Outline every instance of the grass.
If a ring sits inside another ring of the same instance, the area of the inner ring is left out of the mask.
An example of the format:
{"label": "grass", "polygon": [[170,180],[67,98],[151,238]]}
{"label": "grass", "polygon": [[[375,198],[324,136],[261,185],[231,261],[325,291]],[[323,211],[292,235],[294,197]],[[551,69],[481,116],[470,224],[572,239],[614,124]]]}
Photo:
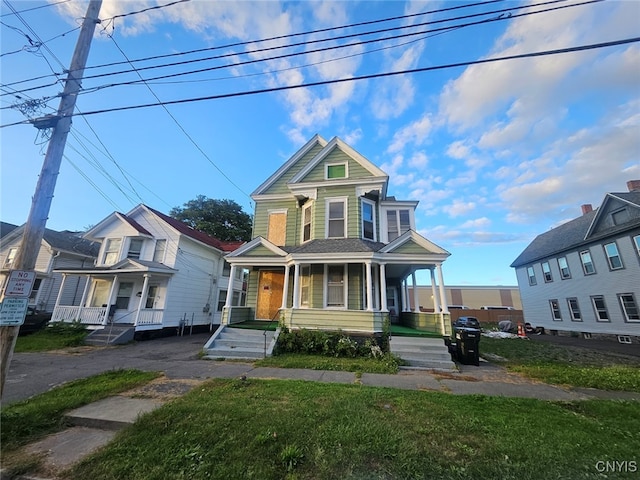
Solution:
{"label": "grass", "polygon": [[[107,447],[82,461],[66,474],[67,478],[116,479],[217,479],[240,478],[275,479],[421,479],[425,478],[452,479],[605,479],[596,468],[597,461],[637,461],[638,433],[640,429],[640,402],[597,400],[569,403],[481,396],[455,396],[443,393],[281,380],[233,380],[215,379],[153,412],[120,434]],[[606,478],[634,478],[637,472],[617,473]]]}
{"label": "grass", "polygon": [[342,371],[364,373],[397,373],[401,361],[395,357],[387,355],[382,358],[339,358],[317,355],[287,353],[269,357],[256,361],[255,365],[261,367],[296,368],[319,370]]}
{"label": "grass", "polygon": [[519,339],[496,339],[483,337],[480,344],[481,355],[489,353],[503,358],[505,360],[491,360],[505,365],[508,370],[548,383],[609,390],[640,392],[640,358],[578,347],[556,345],[539,341],[530,341]]}
{"label": "grass", "polygon": [[395,324],[391,324],[390,328],[392,336],[406,336],[421,337],[438,338],[442,338],[442,334],[438,334],[430,332],[418,330],[413,328],[401,325]]}
{"label": "grass", "polygon": [[61,430],[63,426],[63,415],[68,411],[148,382],[159,375],[156,373],[133,370],[115,370],[91,377],[74,381],[27,400],[4,407],[0,414],[0,422],[2,426],[0,433],[3,454],[18,447],[42,437],[50,433]]}
{"label": "grass", "polygon": [[32,334],[18,337],[14,351],[23,353],[26,352],[38,352],[54,350],[77,346],[81,345],[88,332],[84,326],[71,324],[54,323],[47,327]]}

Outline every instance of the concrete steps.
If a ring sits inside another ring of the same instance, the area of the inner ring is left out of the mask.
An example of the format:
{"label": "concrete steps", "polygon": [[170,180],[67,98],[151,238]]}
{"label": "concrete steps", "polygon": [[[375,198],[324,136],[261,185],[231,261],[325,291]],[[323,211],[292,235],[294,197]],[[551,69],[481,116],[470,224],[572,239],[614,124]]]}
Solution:
{"label": "concrete steps", "polygon": [[393,336],[390,342],[390,348],[392,353],[397,356],[408,362],[410,367],[439,370],[452,371],[457,371],[456,364],[452,361],[451,356],[442,338],[407,337]]}
{"label": "concrete steps", "polygon": [[93,331],[85,338],[84,343],[88,345],[100,346],[109,345],[120,345],[128,343],[134,339],[135,327],[131,325],[119,325],[110,325]]}
{"label": "concrete steps", "polygon": [[255,360],[260,359],[265,357],[265,334],[267,355],[269,354],[269,348],[274,338],[275,332],[240,328],[233,328],[228,326],[224,326],[214,334],[204,347],[205,358],[215,359],[222,358]]}

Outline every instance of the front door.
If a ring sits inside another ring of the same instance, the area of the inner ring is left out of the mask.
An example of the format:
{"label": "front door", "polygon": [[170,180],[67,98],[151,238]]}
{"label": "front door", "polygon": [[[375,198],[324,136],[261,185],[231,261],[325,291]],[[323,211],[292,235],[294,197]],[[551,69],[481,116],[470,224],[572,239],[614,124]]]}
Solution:
{"label": "front door", "polygon": [[256,319],[267,320],[272,320],[282,305],[282,301],[284,278],[284,273],[276,271],[260,271],[259,275],[258,290],[258,298],[256,312]]}

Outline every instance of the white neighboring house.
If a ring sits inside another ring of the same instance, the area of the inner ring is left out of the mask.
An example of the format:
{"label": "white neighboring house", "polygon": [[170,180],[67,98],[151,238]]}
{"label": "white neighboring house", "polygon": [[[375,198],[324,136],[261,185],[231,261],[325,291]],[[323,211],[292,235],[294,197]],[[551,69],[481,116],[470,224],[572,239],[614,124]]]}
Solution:
{"label": "white neighboring house", "polygon": [[[45,230],[35,265],[36,278],[29,300],[29,306],[39,311],[49,313],[53,311],[59,292],[63,276],[54,270],[64,268],[81,268],[93,266],[100,247],[99,243],[83,239],[80,232]],[[10,271],[14,269],[14,261],[21,243],[24,230],[24,225],[13,229],[7,234],[3,236],[0,242],[0,284],[4,290],[5,283]],[[73,282],[68,284],[63,300],[69,304],[79,305],[85,279],[78,278]]]}
{"label": "white neighboring house", "polygon": [[515,268],[523,307],[525,320],[534,326],[560,333],[569,332],[586,337],[597,336],[617,336],[619,341],[625,343],[639,343],[640,338],[640,180],[627,182],[629,192],[607,193],[599,208],[593,209],[591,205],[582,205],[583,215],[541,234],[533,240],[511,265]]}
{"label": "white neighboring house", "polygon": [[65,303],[66,296],[61,294],[54,310],[52,321],[79,321],[93,329],[115,324],[132,327],[138,332],[188,326],[207,326],[220,323],[220,305],[225,305],[229,284],[233,291],[233,305],[243,305],[243,271],[230,281],[229,268],[223,256],[240,246],[243,242],[222,242],[150,207],[141,204],[126,214],[115,212],[104,219],[85,234],[85,238],[102,243],[95,266],[88,268],[68,268],[59,270],[65,280],[62,288],[64,292],[72,277],[88,278],[87,287],[81,294],[81,300],[77,306]]}

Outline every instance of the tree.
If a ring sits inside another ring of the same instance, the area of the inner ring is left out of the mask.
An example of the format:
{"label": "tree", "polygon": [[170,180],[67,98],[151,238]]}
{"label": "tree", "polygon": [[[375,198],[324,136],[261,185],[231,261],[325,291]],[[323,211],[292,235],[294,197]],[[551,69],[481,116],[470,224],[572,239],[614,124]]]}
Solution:
{"label": "tree", "polygon": [[175,207],[169,212],[170,216],[185,223],[193,228],[206,233],[222,241],[247,241],[251,240],[252,224],[252,217],[243,211],[241,206],[232,200],[226,200],[211,199],[199,194],[195,199],[188,202],[181,207]]}

